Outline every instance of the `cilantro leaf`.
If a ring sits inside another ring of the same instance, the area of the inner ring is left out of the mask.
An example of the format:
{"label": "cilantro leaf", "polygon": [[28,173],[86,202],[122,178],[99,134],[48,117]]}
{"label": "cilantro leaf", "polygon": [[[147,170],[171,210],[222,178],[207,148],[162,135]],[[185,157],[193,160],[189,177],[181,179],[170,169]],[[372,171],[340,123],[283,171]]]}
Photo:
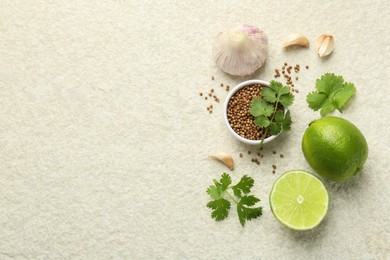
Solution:
{"label": "cilantro leaf", "polygon": [[256,203],[260,201],[261,200],[252,195],[248,195],[250,196],[243,196],[240,201],[237,205],[237,211],[239,218],[239,220],[242,226],[245,226],[246,221],[249,220],[256,218],[262,215],[262,207],[253,208],[245,207],[248,206],[252,206],[256,204]]}
{"label": "cilantro leaf", "polygon": [[343,76],[338,76],[332,73],[327,73],[320,77],[322,78],[316,80],[316,90],[308,94],[306,99],[309,107],[315,111],[320,110],[321,116],[325,116],[327,114],[332,112],[336,109],[340,110],[356,92],[354,84],[344,82]]}
{"label": "cilantro leaf", "polygon": [[279,82],[272,80],[269,87],[270,88],[276,92],[277,97],[279,97],[284,94],[290,93],[290,89],[287,87],[283,86],[283,84]]}
{"label": "cilantro leaf", "polygon": [[219,199],[220,198],[222,193],[221,189],[220,189],[217,187],[213,185],[212,185],[208,187],[207,192],[211,197],[215,199]]}
{"label": "cilantro leaf", "polygon": [[213,209],[212,213],[211,214],[212,218],[215,218],[216,221],[219,221],[225,219],[228,215],[228,210],[230,209],[231,205],[231,203],[225,199],[223,198],[218,199],[213,201],[210,201],[207,205],[207,207]]}
{"label": "cilantro leaf", "polygon": [[290,93],[286,93],[288,94],[283,94],[281,97],[280,95],[279,102],[286,108],[292,105],[294,101],[294,96]]}
{"label": "cilantro leaf", "polygon": [[240,197],[241,197],[241,192],[245,194],[249,193],[251,188],[253,187],[254,182],[253,178],[249,177],[246,175],[244,175],[241,179],[236,185],[232,186],[232,189],[235,196]]}
{"label": "cilantro leaf", "polygon": [[273,122],[272,122],[269,127],[270,129],[270,131],[272,135],[276,135],[280,133],[282,129],[281,125],[277,123]]}
{"label": "cilantro leaf", "polygon": [[249,113],[253,116],[255,117],[262,116],[262,115],[267,117],[273,114],[273,106],[269,104],[263,99],[258,98],[254,98],[251,102],[251,106],[249,110]]}
{"label": "cilantro leaf", "polygon": [[254,122],[257,126],[261,127],[265,127],[269,126],[270,122],[270,121],[267,117],[263,116],[259,116],[255,118]]}
{"label": "cilantro leaf", "polygon": [[263,88],[261,92],[261,94],[264,100],[268,101],[269,102],[273,103],[277,101],[276,93],[273,89],[269,88]]}
{"label": "cilantro leaf", "polygon": [[330,93],[334,91],[337,91],[343,87],[343,84],[344,80],[342,76],[337,76],[333,73],[325,73],[321,78],[316,80],[316,88],[319,92],[326,93]]}
{"label": "cilantro leaf", "polygon": [[337,107],[337,105],[333,102],[326,102],[322,107],[320,111],[320,113],[322,117],[334,111]]}
{"label": "cilantro leaf", "polygon": [[230,175],[226,173],[223,173],[220,180],[222,191],[225,191],[231,183],[232,181]]}
{"label": "cilantro leaf", "polygon": [[282,126],[283,130],[290,130],[291,128],[292,121],[291,118],[290,114],[290,110],[288,110],[283,119]]}
{"label": "cilantro leaf", "polygon": [[309,108],[313,109],[315,111],[319,110],[324,104],[327,100],[327,95],[323,93],[318,93],[320,92],[313,91],[307,95],[307,100]]}
{"label": "cilantro leaf", "polygon": [[334,99],[335,97],[335,101],[337,104],[338,108],[342,108],[351,97],[356,93],[356,89],[353,83],[345,83],[344,86],[344,88],[336,93]]}
{"label": "cilantro leaf", "polygon": [[246,195],[242,197],[240,201],[240,204],[248,206],[252,206],[256,204],[256,203],[260,201],[261,200],[256,197],[252,195]]}
{"label": "cilantro leaf", "polygon": [[[229,211],[231,207],[231,202],[227,200],[224,196],[226,195],[231,198],[235,205],[236,203],[239,220],[243,227],[247,221],[258,217],[262,215],[262,207],[250,208],[261,200],[253,195],[247,195],[241,196],[243,192],[245,194],[249,193],[254,183],[254,180],[246,175],[244,175],[241,179],[235,186],[229,187],[232,181],[228,173],[223,173],[219,182],[213,179],[214,185],[208,186],[207,193],[214,199],[206,204],[208,208],[212,209],[211,217],[217,221],[220,221],[224,219],[229,215]],[[235,196],[239,198],[239,200],[234,199],[232,195],[229,193],[228,189],[232,189]]]}
{"label": "cilantro leaf", "polygon": [[280,110],[278,110],[275,114],[275,122],[281,124],[283,122],[284,118],[283,112]]}

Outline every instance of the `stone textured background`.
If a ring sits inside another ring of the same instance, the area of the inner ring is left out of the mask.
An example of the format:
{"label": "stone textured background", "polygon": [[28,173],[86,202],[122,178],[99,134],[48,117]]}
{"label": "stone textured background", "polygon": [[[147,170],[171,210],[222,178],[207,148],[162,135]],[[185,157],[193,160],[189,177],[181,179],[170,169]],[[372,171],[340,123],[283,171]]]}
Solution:
{"label": "stone textured background", "polygon": [[[390,1],[254,1],[144,1],[122,0],[82,1],[37,1],[1,0],[0,8],[0,259],[266,259],[275,258],[314,259],[346,258],[384,259],[390,257],[389,142],[390,66]],[[370,150],[365,169],[359,177],[341,184],[326,183],[331,197],[330,211],[324,222],[314,231],[302,233],[290,231],[280,225],[273,217],[268,204],[268,195],[274,180],[285,171],[292,169],[312,170],[304,160],[300,145],[303,133],[308,123],[320,115],[306,108],[305,95],[314,89],[315,79],[326,72],[335,72],[356,85],[357,93],[343,113],[334,113],[355,123],[366,136]],[[237,142],[227,131],[222,120],[222,103],[214,105],[214,114],[208,114],[205,108],[210,104],[198,96],[199,91],[207,92],[213,87],[222,101],[227,93],[219,87],[220,83],[234,85],[248,78],[271,79],[274,67],[280,67],[284,61],[311,66],[299,73],[299,91],[292,109],[293,128],[265,148],[261,167],[251,163],[246,151],[255,149]],[[212,36],[226,26],[245,22],[258,26],[269,34],[270,53],[265,67],[251,77],[239,78],[224,74],[214,64],[211,57]],[[210,218],[205,188],[224,171],[230,172],[236,181],[245,173],[255,178],[254,193],[262,199],[264,215],[241,228],[234,209],[227,220],[217,223]],[[324,59],[318,58],[314,47],[315,37],[323,33],[334,33],[336,46],[332,55]],[[303,33],[311,39],[310,49],[297,49],[285,52],[281,49],[282,41],[292,33]],[[225,151],[234,155],[236,168],[233,172],[217,162],[205,158],[210,151]],[[277,174],[271,174],[271,164],[277,164]],[[283,159],[272,154],[272,150],[285,154]],[[237,155],[241,152],[246,154],[241,160]]]}

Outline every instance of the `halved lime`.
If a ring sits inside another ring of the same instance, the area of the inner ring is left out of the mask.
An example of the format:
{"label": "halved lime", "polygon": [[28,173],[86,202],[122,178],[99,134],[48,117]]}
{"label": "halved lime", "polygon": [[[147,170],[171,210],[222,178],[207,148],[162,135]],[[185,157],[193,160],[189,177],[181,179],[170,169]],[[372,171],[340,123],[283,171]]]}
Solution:
{"label": "halved lime", "polygon": [[329,195],[323,183],[315,176],[307,172],[300,170],[292,170],[294,171],[289,171],[280,176],[275,182],[270,193],[270,207],[276,219],[281,223],[291,229],[296,230],[310,230],[319,225],[324,218],[327,212],[329,203]]}

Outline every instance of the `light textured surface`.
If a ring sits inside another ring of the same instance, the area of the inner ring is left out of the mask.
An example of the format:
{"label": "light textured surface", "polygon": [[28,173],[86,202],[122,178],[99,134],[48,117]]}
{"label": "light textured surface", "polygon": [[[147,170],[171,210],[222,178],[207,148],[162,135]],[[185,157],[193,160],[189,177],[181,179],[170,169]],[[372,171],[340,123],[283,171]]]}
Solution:
{"label": "light textured surface", "polygon": [[[390,66],[390,1],[289,1],[149,1],[119,0],[83,1],[39,1],[1,0],[0,9],[0,259],[253,259],[288,258],[313,259],[346,258],[384,259],[390,257],[389,142]],[[357,125],[365,135],[369,144],[369,157],[363,172],[359,177],[342,184],[327,184],[331,198],[330,212],[321,226],[311,232],[297,233],[282,227],[273,217],[268,204],[268,196],[273,182],[283,172],[292,169],[311,170],[302,155],[300,141],[307,124],[320,115],[306,108],[305,95],[314,88],[315,79],[326,72],[334,72],[357,85],[357,93],[342,116]],[[199,91],[207,92],[213,87],[223,101],[226,94],[218,83],[234,85],[243,80],[223,74],[211,60],[212,36],[226,25],[245,22],[259,26],[269,34],[270,54],[265,67],[250,78],[271,79],[274,67],[280,67],[284,61],[310,65],[310,69],[300,71],[300,91],[292,108],[293,130],[283,134],[264,150],[265,157],[260,167],[252,163],[247,155],[242,159],[238,159],[239,152],[246,152],[249,147],[235,141],[225,128],[222,118],[222,104],[214,104],[214,113],[209,115],[205,108],[210,104],[198,96]],[[210,151],[225,151],[234,154],[236,168],[231,174],[236,181],[245,173],[256,178],[254,193],[261,197],[264,213],[261,218],[250,222],[243,229],[239,224],[236,213],[232,211],[228,219],[218,223],[211,219],[207,203],[206,187],[227,168],[217,162],[204,159]],[[321,33],[335,34],[335,51],[330,57],[320,60],[314,50],[314,38]],[[291,33],[304,33],[312,42],[310,49],[298,49],[287,52],[281,50],[282,41]],[[285,155],[284,160],[272,154],[272,149]],[[271,172],[272,163],[278,166],[275,176]]]}

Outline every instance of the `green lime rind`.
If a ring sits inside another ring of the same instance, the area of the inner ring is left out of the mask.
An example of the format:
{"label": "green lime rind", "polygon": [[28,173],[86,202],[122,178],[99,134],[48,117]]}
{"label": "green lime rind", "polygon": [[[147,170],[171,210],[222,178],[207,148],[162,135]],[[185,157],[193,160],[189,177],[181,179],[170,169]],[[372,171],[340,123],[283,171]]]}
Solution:
{"label": "green lime rind", "polygon": [[347,180],[359,174],[363,168],[368,156],[368,144],[362,132],[352,123],[342,118],[331,116],[327,116],[312,122],[305,132],[302,138],[302,149],[304,157],[313,170],[323,177],[331,181],[340,182]]}
{"label": "green lime rind", "polygon": [[[281,175],[274,183],[269,198],[269,200],[271,211],[277,220],[283,225],[293,230],[302,231],[311,230],[316,227],[322,222],[326,215],[329,207],[329,195],[323,182],[317,177],[312,174],[302,170],[292,170]],[[295,213],[295,220],[299,217],[301,222],[310,222],[310,224],[303,224],[299,225],[293,220],[290,219]],[[298,195],[302,195],[306,197],[305,203],[298,203],[297,199]],[[302,192],[303,183],[300,182],[305,179],[307,180],[305,189]],[[283,214],[290,214],[290,218],[287,220]],[[312,199],[319,199],[313,203]],[[289,183],[288,188],[286,184],[287,180]],[[311,190],[316,187],[315,191]],[[316,193],[316,197],[312,195]],[[284,202],[284,206],[280,204]],[[291,210],[293,206],[295,210]],[[283,207],[285,208],[283,213]]]}

